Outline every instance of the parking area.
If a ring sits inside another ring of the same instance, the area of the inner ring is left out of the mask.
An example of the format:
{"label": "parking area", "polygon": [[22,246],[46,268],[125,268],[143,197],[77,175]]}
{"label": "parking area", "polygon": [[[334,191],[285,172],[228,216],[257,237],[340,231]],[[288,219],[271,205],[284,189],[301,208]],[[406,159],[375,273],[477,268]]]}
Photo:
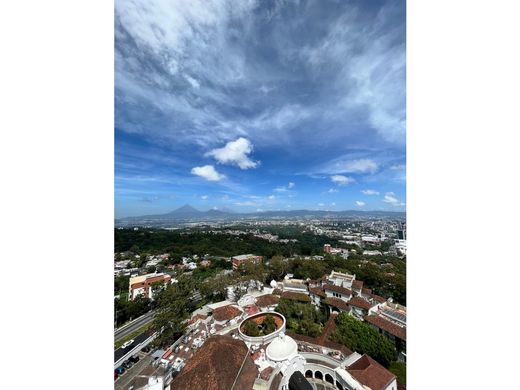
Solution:
{"label": "parking area", "polygon": [[152,359],[149,353],[140,352],[137,356],[139,357],[139,361],[131,365],[129,368],[125,369],[125,372],[121,375],[115,380],[114,389],[117,390],[128,390],[134,380],[136,376],[140,375],[143,370],[150,366]]}

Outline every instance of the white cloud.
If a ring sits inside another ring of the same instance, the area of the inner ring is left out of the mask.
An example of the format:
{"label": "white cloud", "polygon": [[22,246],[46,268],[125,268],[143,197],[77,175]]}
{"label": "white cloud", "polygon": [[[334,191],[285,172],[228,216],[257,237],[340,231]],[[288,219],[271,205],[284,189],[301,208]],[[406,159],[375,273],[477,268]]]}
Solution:
{"label": "white cloud", "polygon": [[356,201],[356,205],[360,207],[361,207],[365,206],[365,202],[361,201]]}
{"label": "white cloud", "polygon": [[200,82],[192,77],[188,75],[184,75],[185,78],[190,84],[193,88],[198,89],[200,88]]}
{"label": "white cloud", "polygon": [[361,192],[366,195],[379,195],[379,191],[368,189],[366,190],[362,190]]}
{"label": "white cloud", "polygon": [[333,202],[332,201],[331,206],[336,206],[336,204],[337,203]]}
{"label": "white cloud", "polygon": [[341,175],[333,175],[332,177],[331,175],[331,180],[339,185],[346,185],[352,182],[354,182],[354,179]]}
{"label": "white cloud", "polygon": [[236,140],[228,142],[223,148],[214,149],[204,155],[207,156],[213,156],[220,164],[236,165],[243,169],[255,168],[258,164],[258,162],[253,161],[247,156],[253,151],[253,147],[250,141],[245,138],[241,137]]}
{"label": "white cloud", "polygon": [[323,203],[318,203],[318,206],[323,207],[326,205]]}
{"label": "white cloud", "polygon": [[339,190],[334,188],[331,188],[326,192],[331,193],[335,193],[339,192]]}
{"label": "white cloud", "polygon": [[341,173],[374,173],[379,169],[379,164],[370,159],[357,159],[359,160],[341,161],[336,163],[335,171]]}
{"label": "white cloud", "polygon": [[405,203],[402,202],[398,200],[393,192],[387,192],[384,197],[383,202],[387,203],[393,206],[405,206]]}
{"label": "white cloud", "polygon": [[208,195],[204,195],[202,196],[201,197],[202,200],[207,200],[208,199]]}
{"label": "white cloud", "polygon": [[274,195],[271,195],[267,198],[271,200],[275,199],[275,196]]}
{"label": "white cloud", "polygon": [[288,192],[290,188],[291,189],[295,187],[295,183],[291,182],[289,182],[287,186],[280,186],[275,188],[274,191],[279,192]]}
{"label": "white cloud", "polygon": [[229,197],[226,193],[226,195],[222,196],[221,200],[227,201],[228,199],[229,201]]}
{"label": "white cloud", "polygon": [[225,178],[225,175],[221,174],[216,171],[212,165],[204,165],[206,166],[196,167],[192,168],[191,171],[192,174],[199,176],[209,181],[219,181]]}

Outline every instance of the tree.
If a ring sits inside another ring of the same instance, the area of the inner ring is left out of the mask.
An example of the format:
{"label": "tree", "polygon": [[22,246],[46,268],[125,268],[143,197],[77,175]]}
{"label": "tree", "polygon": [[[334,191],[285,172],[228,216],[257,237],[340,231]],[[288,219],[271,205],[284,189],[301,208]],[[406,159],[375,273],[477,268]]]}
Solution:
{"label": "tree", "polygon": [[387,338],[379,333],[369,325],[361,321],[346,313],[340,313],[336,319],[337,328],[331,335],[333,340],[342,344],[352,350],[362,354],[365,353],[372,357],[385,367],[389,367],[390,363],[397,359],[397,353],[395,348]]}
{"label": "tree", "polygon": [[275,331],[276,329],[276,324],[272,315],[266,315],[266,317],[265,317],[262,325],[264,330],[264,334],[269,334]]}
{"label": "tree", "polygon": [[153,327],[158,331],[158,335],[154,341],[155,345],[160,347],[168,345],[181,335],[186,327],[185,319],[189,317],[190,311],[192,304],[188,298],[193,290],[193,282],[188,278],[184,276],[179,278],[178,283],[171,284],[158,296],[157,303],[157,310],[154,319]]}
{"label": "tree", "polygon": [[244,325],[244,333],[247,335],[251,337],[258,337],[260,334],[260,332],[257,325],[254,321],[250,320],[248,320]]}

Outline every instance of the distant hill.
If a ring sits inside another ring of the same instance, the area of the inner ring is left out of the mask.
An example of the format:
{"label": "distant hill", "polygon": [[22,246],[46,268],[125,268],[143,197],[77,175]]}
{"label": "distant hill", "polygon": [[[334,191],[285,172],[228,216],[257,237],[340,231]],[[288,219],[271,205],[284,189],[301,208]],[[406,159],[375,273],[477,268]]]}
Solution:
{"label": "distant hill", "polygon": [[337,211],[315,210],[291,210],[269,211],[249,213],[239,213],[227,208],[219,209],[212,209],[205,211],[201,211],[196,209],[190,205],[187,204],[166,214],[147,215],[134,217],[129,217],[116,219],[116,225],[134,225],[164,223],[172,223],[190,221],[208,221],[263,218],[269,219],[286,218],[327,218],[366,217],[405,217],[406,212],[378,211],[369,211],[353,210]]}

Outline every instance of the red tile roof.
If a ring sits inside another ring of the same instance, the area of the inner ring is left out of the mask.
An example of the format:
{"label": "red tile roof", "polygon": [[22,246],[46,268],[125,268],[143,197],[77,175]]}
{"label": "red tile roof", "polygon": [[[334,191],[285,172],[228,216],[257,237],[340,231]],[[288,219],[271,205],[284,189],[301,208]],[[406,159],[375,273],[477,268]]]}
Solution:
{"label": "red tile roof", "polygon": [[310,302],[310,299],[308,295],[301,293],[291,292],[287,291],[282,293],[281,298],[298,301],[303,302]]}
{"label": "red tile roof", "polygon": [[347,303],[339,298],[329,297],[322,301],[323,303],[340,309],[345,311],[349,311],[349,308]]}
{"label": "red tile roof", "polygon": [[372,315],[368,316],[365,316],[364,319],[367,322],[383,330],[404,341],[406,341],[406,328],[398,325],[378,315]]}
{"label": "red tile roof", "polygon": [[363,356],[348,367],[347,370],[352,376],[362,384],[369,387],[373,390],[383,390],[397,377],[393,374],[367,355],[365,353]]}
{"label": "red tile roof", "polygon": [[371,308],[372,306],[371,304],[362,298],[358,297],[354,297],[348,301],[349,306],[353,306],[367,310]]}
{"label": "red tile roof", "polygon": [[362,288],[362,293],[365,294],[369,295],[372,294],[372,290],[367,288]]}
{"label": "red tile roof", "polygon": [[371,295],[372,299],[373,299],[379,303],[383,303],[387,301],[384,297],[374,294]]}
{"label": "red tile roof", "polygon": [[213,311],[213,318],[217,321],[225,321],[230,320],[242,314],[242,312],[239,308],[234,305],[229,305],[221,307],[220,307],[214,310]]}
{"label": "red tile roof", "polygon": [[354,280],[352,283],[352,288],[355,289],[362,289],[363,285],[363,281],[358,280]]}
{"label": "red tile roof", "polygon": [[265,307],[278,304],[279,299],[280,298],[274,295],[268,294],[261,296],[257,297],[256,305],[260,307]]}
{"label": "red tile roof", "polygon": [[322,288],[316,287],[310,287],[309,290],[310,293],[318,296],[324,298],[326,297],[326,295]]}
{"label": "red tile roof", "polygon": [[352,291],[351,290],[340,286],[332,285],[325,285],[324,288],[324,290],[328,291],[332,291],[338,293],[348,296],[350,296],[352,295]]}
{"label": "red tile roof", "polygon": [[197,350],[192,358],[188,360],[186,365],[180,373],[171,384],[171,389],[197,389],[212,390],[231,389],[236,378],[235,389],[251,389],[258,374],[258,370],[249,355],[249,351],[244,342],[240,340],[236,340],[229,336],[213,336],[207,340],[199,350]]}
{"label": "red tile roof", "polygon": [[204,320],[208,317],[207,316],[202,314],[198,314],[194,316],[189,320],[188,325],[189,325],[193,324],[199,320]]}

